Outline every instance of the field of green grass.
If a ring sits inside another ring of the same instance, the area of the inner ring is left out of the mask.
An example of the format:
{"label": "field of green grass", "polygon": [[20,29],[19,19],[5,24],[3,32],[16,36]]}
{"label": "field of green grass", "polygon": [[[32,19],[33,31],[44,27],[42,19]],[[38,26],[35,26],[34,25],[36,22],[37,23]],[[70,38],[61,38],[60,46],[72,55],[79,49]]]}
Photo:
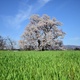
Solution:
{"label": "field of green grass", "polygon": [[80,51],[0,51],[0,80],[80,80]]}

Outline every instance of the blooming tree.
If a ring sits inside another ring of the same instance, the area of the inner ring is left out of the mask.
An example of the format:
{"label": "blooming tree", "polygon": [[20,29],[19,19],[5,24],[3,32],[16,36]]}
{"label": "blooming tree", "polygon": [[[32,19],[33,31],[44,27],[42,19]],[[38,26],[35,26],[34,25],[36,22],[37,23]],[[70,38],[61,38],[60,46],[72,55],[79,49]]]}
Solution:
{"label": "blooming tree", "polygon": [[30,22],[25,29],[24,33],[22,34],[21,39],[19,42],[20,48],[23,49],[33,50],[31,49],[36,50],[46,50],[59,49],[63,49],[63,43],[61,39],[63,38],[65,34],[62,30],[58,29],[58,26],[61,26],[62,24],[54,18],[53,19],[49,19],[51,18],[47,15],[46,14],[41,17],[39,15],[35,14],[36,15],[32,15],[30,18]]}

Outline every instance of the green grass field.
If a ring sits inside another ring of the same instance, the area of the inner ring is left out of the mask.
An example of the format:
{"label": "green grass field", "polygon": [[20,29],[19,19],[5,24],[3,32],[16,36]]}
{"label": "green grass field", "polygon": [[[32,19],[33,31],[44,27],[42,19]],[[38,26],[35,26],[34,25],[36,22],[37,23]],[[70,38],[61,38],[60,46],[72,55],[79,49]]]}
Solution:
{"label": "green grass field", "polygon": [[44,52],[40,51],[0,51],[0,80],[80,80],[80,51],[42,51]]}

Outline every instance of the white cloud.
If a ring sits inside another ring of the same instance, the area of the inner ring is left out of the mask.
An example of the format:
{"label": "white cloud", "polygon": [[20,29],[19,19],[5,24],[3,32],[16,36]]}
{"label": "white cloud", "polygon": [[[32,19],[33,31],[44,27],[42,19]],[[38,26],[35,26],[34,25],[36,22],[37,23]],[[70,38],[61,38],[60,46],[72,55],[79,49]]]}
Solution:
{"label": "white cloud", "polygon": [[76,37],[78,36],[74,37],[73,37],[68,40],[68,44],[76,45],[80,45],[80,37]]}
{"label": "white cloud", "polygon": [[46,3],[50,1],[51,0],[37,0],[40,2]]}
{"label": "white cloud", "polygon": [[51,0],[42,0],[46,3],[50,1]]}
{"label": "white cloud", "polygon": [[19,12],[15,14],[17,15],[11,16],[3,16],[3,20],[6,26],[19,27],[17,28],[21,27],[21,24],[27,19],[28,19],[31,14],[34,13],[41,8],[47,3],[51,0],[39,0],[34,4],[29,4],[31,5],[28,4],[29,0],[25,1],[27,2],[24,1],[20,6],[24,6],[17,11]]}
{"label": "white cloud", "polygon": [[50,1],[52,0],[38,0],[39,3],[41,7],[43,6]]}
{"label": "white cloud", "polygon": [[71,37],[68,37],[64,38],[64,44],[67,45],[79,45],[80,47],[80,36],[75,36]]}
{"label": "white cloud", "polygon": [[72,41],[80,41],[80,37],[75,37],[73,38],[69,39]]}

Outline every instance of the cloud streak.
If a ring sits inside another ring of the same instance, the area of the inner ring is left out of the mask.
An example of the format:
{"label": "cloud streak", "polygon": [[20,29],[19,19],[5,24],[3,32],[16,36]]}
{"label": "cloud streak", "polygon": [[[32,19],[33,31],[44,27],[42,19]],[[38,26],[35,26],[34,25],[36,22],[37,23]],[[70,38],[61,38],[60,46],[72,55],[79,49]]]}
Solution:
{"label": "cloud streak", "polygon": [[[3,16],[3,21],[7,26],[12,26],[12,27],[20,28],[22,23],[30,17],[31,14],[36,13],[39,9],[42,8],[46,3],[48,3],[50,0],[39,0],[35,2],[34,4],[28,4],[30,0],[27,0],[26,2],[24,1],[23,4],[20,5],[20,6],[23,6],[22,8],[19,8],[18,13],[15,15],[14,16]],[[24,4],[24,5],[23,5]]]}
{"label": "cloud streak", "polygon": [[29,10],[23,11],[18,12],[15,16],[5,16],[3,17],[3,21],[8,25],[6,26],[18,27],[19,28],[22,22],[26,20],[29,16],[31,12],[32,8],[30,5],[28,9]]}

